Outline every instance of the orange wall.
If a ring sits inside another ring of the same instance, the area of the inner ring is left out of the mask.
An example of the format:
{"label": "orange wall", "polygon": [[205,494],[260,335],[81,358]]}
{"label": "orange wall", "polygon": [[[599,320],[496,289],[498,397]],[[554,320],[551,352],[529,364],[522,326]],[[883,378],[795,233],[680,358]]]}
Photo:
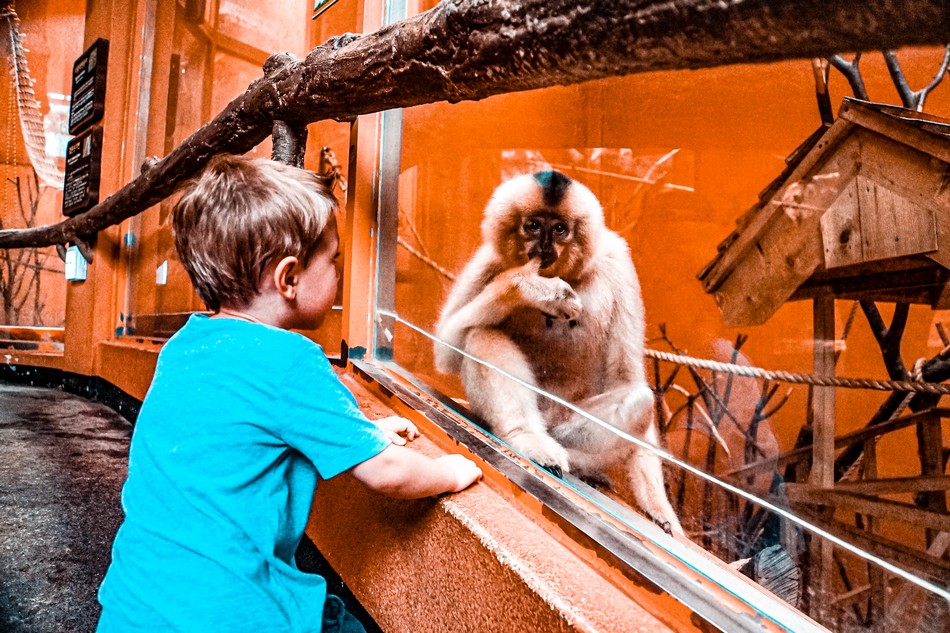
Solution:
{"label": "orange wall", "polygon": [[[450,273],[458,273],[479,244],[482,207],[505,173],[532,167],[517,157],[529,150],[548,163],[633,175],[646,173],[633,159],[676,152],[654,186],[587,171],[565,170],[600,196],[609,227],[620,230],[630,245],[642,286],[649,338],[658,338],[663,323],[674,344],[692,356],[728,361],[732,343],[740,333],[750,336],[742,350],[751,365],[811,374],[813,359],[811,302],[788,303],[762,327],[727,328],[711,295],[706,294],[696,276],[761,192],[785,167],[784,159],[820,125],[810,60],[795,60],[781,63],[646,74],[489,98],[482,101],[422,106],[405,110],[400,187],[400,237]],[[396,312],[431,332],[451,281],[402,247],[398,252]],[[773,419],[759,427],[759,446],[768,456],[792,448],[807,416],[807,389],[782,384],[778,394],[791,390],[791,398]],[[886,377],[877,344],[859,310],[836,370],[839,376]],[[395,346],[396,360],[453,395],[464,395],[457,379],[436,374],[431,361],[432,342],[404,328],[398,329]],[[933,325],[948,317],[925,306],[914,306],[904,339],[904,358],[931,357],[943,347]],[[883,438],[878,449],[881,477],[920,474],[913,428]],[[838,389],[837,435],[863,427],[887,394]],[[943,58],[943,49],[902,50],[899,54],[913,88],[925,86]],[[861,64],[871,99],[894,103],[899,100],[879,54],[868,54]],[[739,378],[733,385],[730,407],[746,425],[761,393],[760,381]],[[695,433],[688,456],[683,451],[685,419],[679,418],[666,438],[672,450],[703,467],[708,437]],[[724,423],[720,430],[733,450],[731,458],[718,451],[717,473],[742,465],[744,441],[734,425]],[[950,118],[950,84],[947,80],[930,95],[926,111]],[[834,109],[850,88],[833,69],[831,87]],[[630,164],[593,158],[597,147],[616,154],[629,149]],[[838,301],[837,333],[842,333],[852,302]],[[691,391],[697,390],[684,370],[676,381]],[[675,411],[685,399],[672,395],[668,402]],[[662,341],[652,340],[647,347],[670,351]],[[671,366],[662,364],[662,376],[670,374]],[[880,307],[888,319],[890,306]]]}

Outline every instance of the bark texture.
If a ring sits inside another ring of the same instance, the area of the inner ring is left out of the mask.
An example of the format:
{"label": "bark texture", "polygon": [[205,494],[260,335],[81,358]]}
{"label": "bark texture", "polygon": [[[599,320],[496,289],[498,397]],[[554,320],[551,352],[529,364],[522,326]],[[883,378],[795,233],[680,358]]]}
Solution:
{"label": "bark texture", "polygon": [[30,229],[0,231],[0,247],[45,246],[96,233],[161,201],[200,170],[213,155],[222,152],[245,153],[271,133],[276,120],[293,127],[324,119],[347,120],[362,114],[441,101],[476,100],[503,93],[577,83],[593,79],[656,70],[687,69],[798,58],[827,57],[839,52],[943,44],[950,33],[950,4],[943,0],[672,0],[446,0],[429,11],[363,36],[343,35],[313,49],[302,62],[280,54],[265,66],[265,73],[212,121],[197,131],[152,168],[85,213],[55,225]]}

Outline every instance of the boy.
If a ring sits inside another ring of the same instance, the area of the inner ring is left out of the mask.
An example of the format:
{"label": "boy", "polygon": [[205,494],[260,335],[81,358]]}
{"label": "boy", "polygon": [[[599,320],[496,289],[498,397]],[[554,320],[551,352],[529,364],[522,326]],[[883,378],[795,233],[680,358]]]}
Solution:
{"label": "boy", "polygon": [[339,600],[327,596],[323,578],[298,571],[293,558],[305,526],[318,477],[326,479],[346,471],[370,489],[399,498],[417,498],[465,489],[482,475],[476,464],[457,454],[433,460],[400,445],[418,433],[411,423],[398,417],[370,423],[334,373],[318,345],[289,329],[316,329],[330,308],[337,289],[335,201],[315,174],[267,160],[222,155],[214,160],[174,209],[175,246],[180,259],[213,316],[195,315],[162,348],[153,380],[134,429],[122,498],[125,519],[114,542],[112,562],[98,594],[103,610],[97,631],[306,632],[363,630],[351,615],[339,612]]}

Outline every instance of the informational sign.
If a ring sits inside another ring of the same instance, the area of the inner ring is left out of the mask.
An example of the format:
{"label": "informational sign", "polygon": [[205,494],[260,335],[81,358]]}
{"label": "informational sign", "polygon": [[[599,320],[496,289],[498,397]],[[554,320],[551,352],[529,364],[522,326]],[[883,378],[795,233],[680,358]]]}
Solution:
{"label": "informational sign", "polygon": [[100,120],[104,112],[109,44],[108,40],[99,38],[77,59],[73,66],[72,87],[68,130],[71,135],[78,134]]}
{"label": "informational sign", "polygon": [[67,146],[63,198],[63,214],[69,216],[85,211],[98,203],[99,197],[102,137],[102,126],[95,126],[70,140]]}

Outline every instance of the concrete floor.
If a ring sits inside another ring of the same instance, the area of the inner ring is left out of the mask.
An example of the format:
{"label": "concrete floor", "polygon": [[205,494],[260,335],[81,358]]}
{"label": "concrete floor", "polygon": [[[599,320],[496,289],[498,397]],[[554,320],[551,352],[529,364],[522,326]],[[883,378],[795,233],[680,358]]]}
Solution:
{"label": "concrete floor", "polygon": [[0,630],[5,633],[94,631],[100,610],[95,595],[110,560],[111,543],[121,521],[119,494],[125,477],[131,426],[126,420],[105,406],[57,390],[0,383]]}

